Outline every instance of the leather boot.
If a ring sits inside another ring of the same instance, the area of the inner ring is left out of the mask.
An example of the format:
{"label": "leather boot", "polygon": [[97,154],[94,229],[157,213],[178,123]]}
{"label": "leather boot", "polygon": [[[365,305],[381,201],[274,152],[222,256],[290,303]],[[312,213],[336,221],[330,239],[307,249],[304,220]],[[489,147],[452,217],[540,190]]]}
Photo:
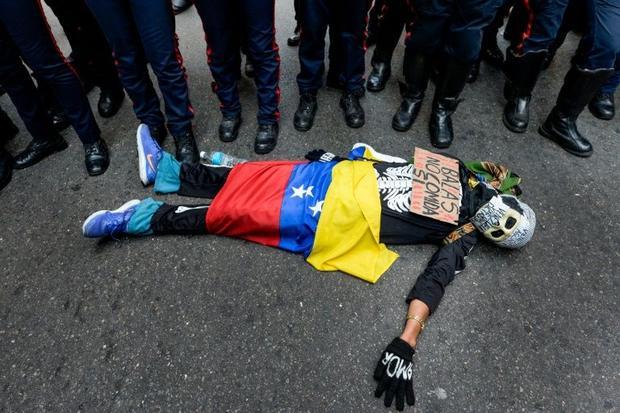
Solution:
{"label": "leather boot", "polygon": [[241,126],[242,120],[241,115],[237,114],[236,116],[229,117],[223,116],[219,126],[219,137],[221,141],[226,142],[231,142],[237,139],[240,126]]}
{"label": "leather boot", "polygon": [[589,103],[589,109],[593,116],[599,119],[604,120],[612,120],[615,114],[615,110],[614,93],[607,93],[599,91],[593,98]]}
{"label": "leather boot", "polygon": [[255,141],[254,149],[255,153],[260,154],[266,154],[270,152],[274,149],[276,145],[279,132],[279,126],[276,122],[275,124],[258,125]]}
{"label": "leather boot", "polygon": [[294,115],[294,126],[296,130],[304,132],[309,130],[312,128],[316,112],[318,107],[317,102],[316,96],[310,93],[305,93],[300,96],[298,107]]}
{"label": "leather boot", "polygon": [[85,155],[85,164],[87,171],[90,176],[95,176],[103,174],[107,169],[109,165],[109,153],[107,145],[103,139],[100,139],[93,143],[84,145]]}
{"label": "leather boot", "polygon": [[450,146],[454,138],[451,117],[460,102],[459,97],[465,86],[468,75],[471,70],[471,64],[459,62],[453,59],[447,59],[443,65],[443,69],[437,82],[429,126],[430,137],[432,145],[438,148],[446,148]]}
{"label": "leather boot", "polygon": [[503,123],[510,130],[516,133],[524,133],[527,129],[529,122],[529,103],[531,99],[531,94],[536,82],[546,55],[545,51],[532,53],[528,53],[521,56],[516,56],[513,52],[509,51],[507,55],[507,59],[504,66],[504,71],[507,77],[504,89],[504,95],[507,101],[503,114]]}
{"label": "leather boot", "polygon": [[482,43],[481,54],[481,58],[488,64],[496,68],[501,68],[504,63],[504,56],[501,50],[498,45],[496,36],[491,36],[487,38],[486,32]]}
{"label": "leather boot", "polygon": [[577,130],[576,121],[579,115],[608,77],[613,73],[613,69],[592,71],[580,69],[574,65],[566,75],[555,106],[544,123],[539,129],[539,133],[555,142],[571,154],[582,157],[589,157],[593,150],[591,143]]}
{"label": "leather boot", "polygon": [[113,116],[117,113],[121,106],[124,99],[125,95],[123,90],[101,89],[99,98],[98,103],[98,112],[102,118],[109,118]]}
{"label": "leather boot", "polygon": [[48,110],[48,114],[52,122],[52,126],[56,132],[60,132],[66,129],[70,126],[70,123],[64,112],[61,108],[57,106],[53,106]]}
{"label": "leather boot", "polygon": [[54,134],[50,139],[42,141],[34,140],[29,143],[25,150],[21,152],[14,157],[14,169],[23,169],[36,164],[54,153],[59,152],[67,148],[68,146],[67,142],[58,134]]}
{"label": "leather boot", "polygon": [[4,148],[0,146],[0,190],[2,190],[10,181],[12,177],[13,161],[11,156]]}
{"label": "leather boot", "polygon": [[0,147],[5,143],[11,139],[16,136],[19,130],[5,112],[0,108]]}
{"label": "leather boot", "polygon": [[362,127],[365,123],[365,115],[364,110],[360,103],[359,98],[360,98],[358,93],[350,92],[344,92],[340,100],[340,105],[343,111],[346,123],[348,127],[353,128],[358,128]]}
{"label": "leather boot", "polygon": [[409,130],[415,121],[419,113],[422,103],[429,78],[430,58],[422,54],[413,54],[406,51],[405,55],[403,68],[405,79],[408,84],[399,83],[401,95],[403,99],[399,108],[393,117],[392,122],[392,129],[403,132]]}
{"label": "leather boot", "polygon": [[185,132],[178,135],[174,136],[176,147],[176,158],[179,162],[183,163],[194,164],[199,161],[199,154],[195,138],[191,126]]}
{"label": "leather boot", "polygon": [[372,69],[368,77],[366,85],[367,90],[373,92],[377,92],[382,91],[385,87],[387,82],[391,75],[391,69],[390,64],[383,61],[373,59],[371,63]]}
{"label": "leather boot", "polygon": [[172,0],[172,6],[174,14],[179,14],[191,7],[194,3],[190,0]]}
{"label": "leather boot", "polygon": [[301,28],[299,23],[297,23],[293,33],[287,40],[287,44],[291,47],[295,47],[299,45],[300,41],[300,34]]}

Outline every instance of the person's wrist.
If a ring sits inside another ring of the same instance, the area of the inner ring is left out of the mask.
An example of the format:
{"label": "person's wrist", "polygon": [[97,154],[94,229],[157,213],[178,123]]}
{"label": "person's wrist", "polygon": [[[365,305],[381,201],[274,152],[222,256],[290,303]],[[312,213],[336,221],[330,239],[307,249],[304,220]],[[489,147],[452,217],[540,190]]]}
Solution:
{"label": "person's wrist", "polygon": [[415,330],[411,328],[405,328],[399,338],[407,343],[413,348],[415,349],[417,342],[417,332],[413,331]]}

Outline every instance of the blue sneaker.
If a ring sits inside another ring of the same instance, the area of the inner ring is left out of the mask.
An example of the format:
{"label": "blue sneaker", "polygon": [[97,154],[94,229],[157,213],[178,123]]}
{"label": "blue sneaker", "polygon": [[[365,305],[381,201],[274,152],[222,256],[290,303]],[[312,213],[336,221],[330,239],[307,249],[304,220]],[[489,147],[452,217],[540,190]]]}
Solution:
{"label": "blue sneaker", "polygon": [[82,227],[82,232],[85,237],[95,238],[99,238],[121,233],[126,233],[128,223],[134,213],[137,206],[142,201],[136,200],[131,200],[122,205],[121,207],[115,210],[104,210],[98,211],[90,215],[85,221]]}
{"label": "blue sneaker", "polygon": [[156,141],[151,135],[149,128],[146,124],[140,124],[137,130],[137,143],[139,162],[139,172],[141,180],[144,186],[154,183],[157,170],[157,166],[162,156],[162,150]]}

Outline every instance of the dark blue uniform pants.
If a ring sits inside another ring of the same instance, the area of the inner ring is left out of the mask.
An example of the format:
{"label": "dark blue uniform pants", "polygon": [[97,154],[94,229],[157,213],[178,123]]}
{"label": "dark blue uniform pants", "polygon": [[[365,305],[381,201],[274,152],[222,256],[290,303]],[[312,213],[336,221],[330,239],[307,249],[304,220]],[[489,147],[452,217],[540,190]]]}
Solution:
{"label": "dark blue uniform pants", "polygon": [[322,78],[325,68],[324,62],[325,52],[325,37],[329,25],[330,33],[330,76],[343,85],[348,92],[356,92],[363,90],[365,67],[365,31],[367,15],[369,4],[369,0],[301,0],[299,15],[301,26],[301,40],[299,48],[300,70],[297,79],[300,94],[310,93],[314,95],[323,84]]}
{"label": "dark blue uniform pants", "polygon": [[433,55],[442,53],[446,56],[465,63],[474,63],[478,59],[481,47],[482,37],[482,30],[492,22],[496,15],[498,8],[503,5],[503,0],[410,0],[417,16],[411,31],[407,34],[406,43],[406,48],[415,54]]}
{"label": "dark blue uniform pants", "polygon": [[610,94],[614,94],[616,90],[620,84],[620,54],[619,54],[616,61],[616,69],[614,73],[605,83],[601,88],[602,93]]}
{"label": "dark blue uniform pants", "polygon": [[280,62],[278,46],[275,39],[274,14],[275,0],[195,0],[195,5],[203,23],[207,45],[207,60],[214,80],[213,89],[219,98],[221,111],[225,117],[236,117],[241,111],[238,89],[238,80],[240,76],[240,51],[243,31],[247,39],[248,58],[254,64],[255,72],[254,80],[257,88],[258,108],[258,124],[273,124],[279,120],[279,106],[280,92],[278,85]]}
{"label": "dark blue uniform pants", "polygon": [[[582,7],[585,15],[587,31],[580,42],[574,62],[579,68],[589,70],[610,69],[615,67],[616,57],[620,50],[620,0],[583,0],[581,4],[574,7]],[[521,19],[522,25],[518,42],[513,42],[511,48],[518,54],[546,51],[554,41],[560,28],[565,11],[569,4],[569,0],[521,0],[517,2],[517,6],[526,17]]]}
{"label": "dark blue uniform pants", "polygon": [[164,101],[168,128],[174,136],[182,134],[192,125],[193,109],[190,102],[187,82],[182,60],[178,47],[178,40],[175,33],[175,22],[170,0],[86,0],[87,4],[97,19],[113,51],[117,68],[123,85],[133,102],[135,114],[142,123],[153,126],[158,126],[164,124],[164,118],[160,110],[159,100],[149,77],[147,67],[148,62],[156,76]]}
{"label": "dark blue uniform pants", "polygon": [[0,24],[3,28],[3,37],[0,47],[0,83],[4,84],[10,96],[27,127],[35,139],[47,139],[51,131],[48,122],[41,113],[40,97],[32,90],[34,86],[18,57],[19,55],[39,78],[44,80],[52,89],[58,102],[62,107],[83,144],[92,143],[100,139],[100,131],[94,118],[80,81],[75,72],[66,61],[58,48],[52,35],[38,0],[0,0]]}

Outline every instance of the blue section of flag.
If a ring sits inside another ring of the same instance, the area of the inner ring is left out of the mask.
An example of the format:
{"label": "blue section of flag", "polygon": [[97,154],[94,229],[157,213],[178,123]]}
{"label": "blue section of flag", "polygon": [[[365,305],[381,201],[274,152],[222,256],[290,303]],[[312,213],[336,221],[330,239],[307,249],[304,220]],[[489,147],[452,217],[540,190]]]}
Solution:
{"label": "blue section of flag", "polygon": [[280,217],[280,239],[279,248],[297,253],[303,253],[306,257],[310,254],[314,241],[315,232],[317,227],[326,193],[331,182],[332,170],[337,162],[312,162],[310,163],[302,163],[295,166],[286,187],[282,203]]}

